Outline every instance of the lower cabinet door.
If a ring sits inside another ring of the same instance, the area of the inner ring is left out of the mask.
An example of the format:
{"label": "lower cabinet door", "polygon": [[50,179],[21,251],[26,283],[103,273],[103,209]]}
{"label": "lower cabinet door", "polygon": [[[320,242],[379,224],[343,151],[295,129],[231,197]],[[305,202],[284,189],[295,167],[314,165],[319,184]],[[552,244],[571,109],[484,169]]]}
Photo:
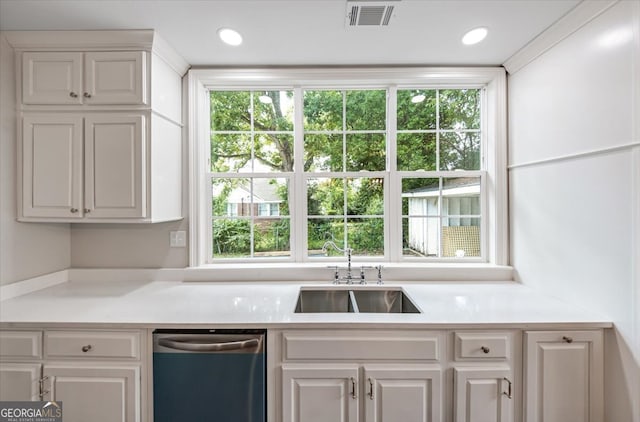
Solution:
{"label": "lower cabinet door", "polygon": [[43,399],[62,402],[63,419],[66,422],[140,422],[140,368],[136,366],[117,367],[101,366],[77,366],[52,364],[44,366],[43,374],[47,381],[46,385],[49,392]]}
{"label": "lower cabinet door", "polygon": [[409,422],[440,422],[442,418],[441,398],[442,394],[442,373],[440,367],[427,365],[364,365],[364,381],[365,421],[370,422],[392,422],[396,421]]}
{"label": "lower cabinet door", "polygon": [[454,389],[454,422],[510,422],[514,420],[513,389],[511,374],[509,368],[455,368]]}
{"label": "lower cabinet door", "polygon": [[283,365],[282,372],[282,417],[284,422],[358,422],[359,396],[358,365],[343,365],[301,364],[299,365]]}
{"label": "lower cabinet door", "polygon": [[604,421],[603,398],[603,340],[601,331],[559,331],[537,332],[525,332],[524,394],[525,422],[600,422]]}
{"label": "lower cabinet door", "polygon": [[0,366],[0,401],[36,401],[40,400],[39,393],[39,384],[41,368],[41,364],[31,363],[2,363]]}

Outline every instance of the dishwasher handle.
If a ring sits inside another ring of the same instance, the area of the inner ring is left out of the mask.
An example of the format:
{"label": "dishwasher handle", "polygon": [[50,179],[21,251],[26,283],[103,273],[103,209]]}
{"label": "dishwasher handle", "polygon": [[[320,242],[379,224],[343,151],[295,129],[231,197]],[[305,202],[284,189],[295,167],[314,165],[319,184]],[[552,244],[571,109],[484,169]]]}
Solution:
{"label": "dishwasher handle", "polygon": [[164,338],[158,339],[158,344],[161,346],[172,349],[184,351],[201,352],[215,352],[230,351],[254,348],[260,345],[260,340],[256,338],[238,341],[222,342],[212,342],[204,340],[200,340],[196,337],[180,337],[179,339],[167,337],[169,338]]}

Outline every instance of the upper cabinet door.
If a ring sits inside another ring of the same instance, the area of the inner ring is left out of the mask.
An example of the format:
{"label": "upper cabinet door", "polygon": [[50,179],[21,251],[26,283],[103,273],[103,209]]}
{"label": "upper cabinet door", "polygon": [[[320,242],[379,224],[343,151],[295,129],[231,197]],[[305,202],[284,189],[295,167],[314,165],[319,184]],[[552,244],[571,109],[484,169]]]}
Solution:
{"label": "upper cabinet door", "polygon": [[82,104],[83,87],[82,80],[82,53],[54,52],[24,52],[23,57],[22,88],[23,104]]}
{"label": "upper cabinet door", "polygon": [[51,114],[44,116],[28,116],[23,119],[22,150],[22,173],[23,183],[22,198],[23,216],[28,217],[82,218],[82,118],[63,114]]}
{"label": "upper cabinet door", "polygon": [[144,116],[134,115],[102,114],[85,118],[85,218],[142,218],[146,216],[146,184],[145,121]]}
{"label": "upper cabinet door", "polygon": [[147,104],[146,79],[146,53],[142,51],[134,51],[132,52],[95,52],[85,53],[85,89],[82,95],[85,104]]}

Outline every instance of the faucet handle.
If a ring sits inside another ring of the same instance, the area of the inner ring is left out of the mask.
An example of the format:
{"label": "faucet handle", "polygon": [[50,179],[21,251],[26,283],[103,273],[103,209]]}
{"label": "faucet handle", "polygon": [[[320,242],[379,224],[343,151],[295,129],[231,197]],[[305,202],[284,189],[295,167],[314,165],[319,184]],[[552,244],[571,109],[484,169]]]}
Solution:
{"label": "faucet handle", "polygon": [[334,270],[334,275],[333,284],[339,284],[340,277],[339,274],[339,266],[335,265],[337,266],[328,266],[327,268]]}
{"label": "faucet handle", "polygon": [[382,277],[382,270],[383,266],[381,265],[379,265],[375,267],[377,270],[377,283],[378,285],[382,285],[383,284]]}
{"label": "faucet handle", "polygon": [[366,284],[365,273],[365,269],[371,269],[375,267],[369,266],[364,266],[364,265],[360,267],[360,284],[362,285]]}

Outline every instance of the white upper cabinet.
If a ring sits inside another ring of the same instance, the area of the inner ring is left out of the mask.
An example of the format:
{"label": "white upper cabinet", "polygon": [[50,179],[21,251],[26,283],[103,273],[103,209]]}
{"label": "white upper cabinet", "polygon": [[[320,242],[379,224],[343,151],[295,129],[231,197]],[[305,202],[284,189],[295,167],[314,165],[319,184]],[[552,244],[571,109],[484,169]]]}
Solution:
{"label": "white upper cabinet", "polygon": [[22,207],[24,217],[48,217],[76,219],[81,217],[82,204],[83,138],[82,133],[83,119],[78,116],[56,114],[52,115],[24,116],[22,128],[23,132],[21,148],[22,160]]}
{"label": "white upper cabinet", "polygon": [[83,87],[82,80],[82,53],[56,52],[25,52],[23,56],[22,100],[24,104],[64,104],[71,105],[82,104],[82,91]]}
{"label": "white upper cabinet", "polygon": [[146,195],[145,170],[144,116],[94,115],[85,119],[85,154],[84,169],[85,215],[89,218],[104,218],[145,217],[146,213],[145,199]]}
{"label": "white upper cabinet", "polygon": [[18,31],[7,33],[7,39],[16,51],[17,112],[20,120],[18,139],[18,220],[31,222],[112,223],[151,223],[182,219],[183,142],[182,105],[182,78],[188,69],[188,64],[151,30],[133,31]]}
{"label": "white upper cabinet", "polygon": [[89,52],[85,53],[63,52],[24,52],[22,58],[22,99],[24,104],[76,105],[85,104],[144,104],[148,103],[146,86],[147,76],[146,53],[142,51],[117,51],[113,52]]}

